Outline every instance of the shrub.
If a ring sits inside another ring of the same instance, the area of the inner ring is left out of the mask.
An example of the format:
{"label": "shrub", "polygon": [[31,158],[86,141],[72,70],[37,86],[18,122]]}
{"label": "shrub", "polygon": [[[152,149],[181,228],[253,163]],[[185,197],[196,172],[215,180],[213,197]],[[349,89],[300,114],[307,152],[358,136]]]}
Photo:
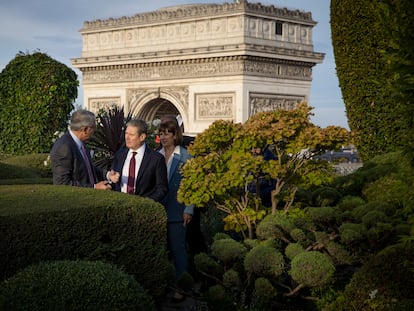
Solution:
{"label": "shrub", "polygon": [[300,253],[304,252],[305,250],[302,245],[301,245],[298,243],[291,243],[287,245],[285,251],[285,255],[291,260],[297,255]]}
{"label": "shrub", "polygon": [[276,298],[277,294],[277,291],[268,279],[261,277],[255,280],[254,291],[253,295],[254,305],[262,310],[265,310],[270,308],[272,301]]}
{"label": "shrub", "polygon": [[332,187],[321,187],[314,191],[312,197],[313,205],[316,206],[335,206],[340,200],[342,196],[340,192],[336,189]]}
{"label": "shrub", "polygon": [[333,263],[329,257],[322,253],[314,251],[310,251],[308,252],[303,252],[294,257],[291,263],[291,269],[289,273],[296,282],[304,286],[311,287],[316,287],[325,285],[332,281],[335,270]]}
{"label": "shrub", "polygon": [[51,167],[48,154],[29,154],[31,155],[13,156],[3,156],[0,160],[0,179],[14,179],[21,178],[25,179],[36,178],[48,178],[50,183],[52,182],[52,174]]}
{"label": "shrub", "polygon": [[342,297],[341,296],[326,310],[409,310],[413,310],[414,306],[414,293],[412,289],[414,288],[414,246],[394,245],[387,248],[375,255],[369,260],[353,275],[351,280],[346,287]]}
{"label": "shrub", "polygon": [[0,286],[0,310],[26,310],[30,311],[57,310],[86,310],[90,311],[113,310],[156,310],[151,297],[147,294],[139,283],[131,276],[119,270],[111,265],[100,262],[74,261],[58,261],[47,263],[41,263],[27,267],[9,279],[3,281]]}
{"label": "shrub", "polygon": [[232,269],[228,269],[223,275],[223,285],[227,288],[232,289],[236,289],[236,290],[240,288],[241,282],[239,275],[237,271]]}
{"label": "shrub", "polygon": [[2,253],[0,260],[0,279],[7,278],[28,265],[42,261],[87,259],[113,263],[135,277],[152,295],[164,295],[168,280],[172,275],[165,245],[166,233],[166,219],[165,210],[162,205],[151,200],[116,192],[65,186],[43,185],[14,185],[12,186],[0,186],[0,231],[2,235],[0,246]]}
{"label": "shrub", "polygon": [[285,270],[285,263],[282,254],[277,250],[273,248],[264,246],[257,246],[250,251],[246,256],[244,260],[244,265],[246,272],[250,274],[250,275],[254,274],[258,276],[269,276],[274,278],[278,278]]}
{"label": "shrub", "polygon": [[271,214],[265,217],[258,225],[256,231],[257,237],[261,239],[280,239],[288,242],[288,233],[295,228],[295,226],[291,218],[286,215],[279,213]]}
{"label": "shrub", "polygon": [[201,253],[194,256],[194,263],[197,270],[213,276],[219,276],[223,273],[223,269],[221,265],[220,265],[213,259],[206,254],[205,253]]}
{"label": "shrub", "polygon": [[246,247],[243,244],[232,239],[220,239],[213,242],[211,246],[211,254],[225,264],[229,264],[243,258],[247,251]]}

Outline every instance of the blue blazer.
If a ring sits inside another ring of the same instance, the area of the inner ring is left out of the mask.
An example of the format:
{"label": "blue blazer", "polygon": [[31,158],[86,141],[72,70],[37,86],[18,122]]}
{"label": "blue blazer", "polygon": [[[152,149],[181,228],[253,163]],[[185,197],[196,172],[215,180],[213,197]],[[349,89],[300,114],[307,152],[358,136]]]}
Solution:
{"label": "blue blazer", "polygon": [[[164,157],[157,152],[146,146],[143,158],[137,175],[135,187],[135,194],[144,197],[148,197],[158,202],[162,201],[168,190],[167,170]],[[129,150],[128,148],[124,147],[115,153],[112,169],[122,174],[123,167]],[[113,186],[113,190],[121,191],[121,183],[120,181]]]}
{"label": "blue blazer", "polygon": [[168,191],[162,202],[166,209],[168,222],[183,222],[183,213],[185,212],[193,215],[193,206],[187,206],[177,201],[177,194],[182,177],[180,170],[181,166],[191,157],[187,150],[180,146],[180,154],[173,154],[172,162],[168,178]]}

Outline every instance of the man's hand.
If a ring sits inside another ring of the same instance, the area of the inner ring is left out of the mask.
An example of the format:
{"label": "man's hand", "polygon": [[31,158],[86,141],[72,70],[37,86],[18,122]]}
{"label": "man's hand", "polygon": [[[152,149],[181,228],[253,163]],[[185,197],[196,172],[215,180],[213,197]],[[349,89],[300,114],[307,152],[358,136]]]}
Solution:
{"label": "man's hand", "polygon": [[107,190],[111,190],[112,189],[111,184],[107,181],[102,181],[95,184],[95,189]]}
{"label": "man's hand", "polygon": [[108,173],[108,177],[112,183],[116,183],[118,182],[120,177],[120,173],[113,170],[112,170]]}
{"label": "man's hand", "polygon": [[184,213],[183,216],[184,221],[183,225],[186,226],[189,224],[192,218],[192,215],[187,213]]}

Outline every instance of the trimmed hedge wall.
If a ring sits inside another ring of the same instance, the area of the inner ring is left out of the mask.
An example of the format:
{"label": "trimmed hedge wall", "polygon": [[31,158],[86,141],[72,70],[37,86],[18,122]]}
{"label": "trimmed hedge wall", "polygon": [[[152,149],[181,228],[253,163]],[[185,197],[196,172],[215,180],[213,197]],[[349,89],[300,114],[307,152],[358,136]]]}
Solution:
{"label": "trimmed hedge wall", "polygon": [[0,186],[0,248],[2,252],[0,259],[0,279],[8,278],[26,266],[42,261],[83,259],[88,260],[99,260],[112,263],[132,275],[154,296],[160,296],[164,294],[167,284],[172,276],[171,266],[168,260],[166,245],[166,214],[163,206],[151,200],[116,192],[110,192],[67,186],[41,185],[14,185],[12,186]]}
{"label": "trimmed hedge wall", "polygon": [[142,287],[132,276],[125,273],[110,264],[99,262],[77,261],[57,261],[53,262],[44,262],[27,267],[12,277],[0,283],[0,310],[25,310],[32,311],[55,310],[85,310],[89,311],[116,310],[129,310],[152,311],[156,310],[153,299],[148,295]]}

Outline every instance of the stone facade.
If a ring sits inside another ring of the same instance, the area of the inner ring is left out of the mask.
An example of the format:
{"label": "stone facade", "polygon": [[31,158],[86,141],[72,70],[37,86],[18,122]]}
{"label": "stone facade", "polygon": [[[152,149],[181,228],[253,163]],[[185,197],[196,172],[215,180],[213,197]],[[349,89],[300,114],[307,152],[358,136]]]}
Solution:
{"label": "stone facade", "polygon": [[186,134],[196,134],[208,127],[214,120],[223,119],[244,122],[250,116],[260,111],[268,111],[281,108],[293,108],[298,101],[308,101],[312,77],[312,67],[323,60],[325,54],[313,52],[312,29],[316,24],[310,12],[275,7],[239,0],[231,3],[215,4],[194,4],[163,8],[153,12],[141,13],[133,16],[85,22],[81,31],[83,42],[82,56],[72,60],[73,66],[81,70],[83,77],[84,102],[87,109],[94,111],[113,104],[125,107],[125,111],[146,120],[150,120],[170,113],[181,114]]}

